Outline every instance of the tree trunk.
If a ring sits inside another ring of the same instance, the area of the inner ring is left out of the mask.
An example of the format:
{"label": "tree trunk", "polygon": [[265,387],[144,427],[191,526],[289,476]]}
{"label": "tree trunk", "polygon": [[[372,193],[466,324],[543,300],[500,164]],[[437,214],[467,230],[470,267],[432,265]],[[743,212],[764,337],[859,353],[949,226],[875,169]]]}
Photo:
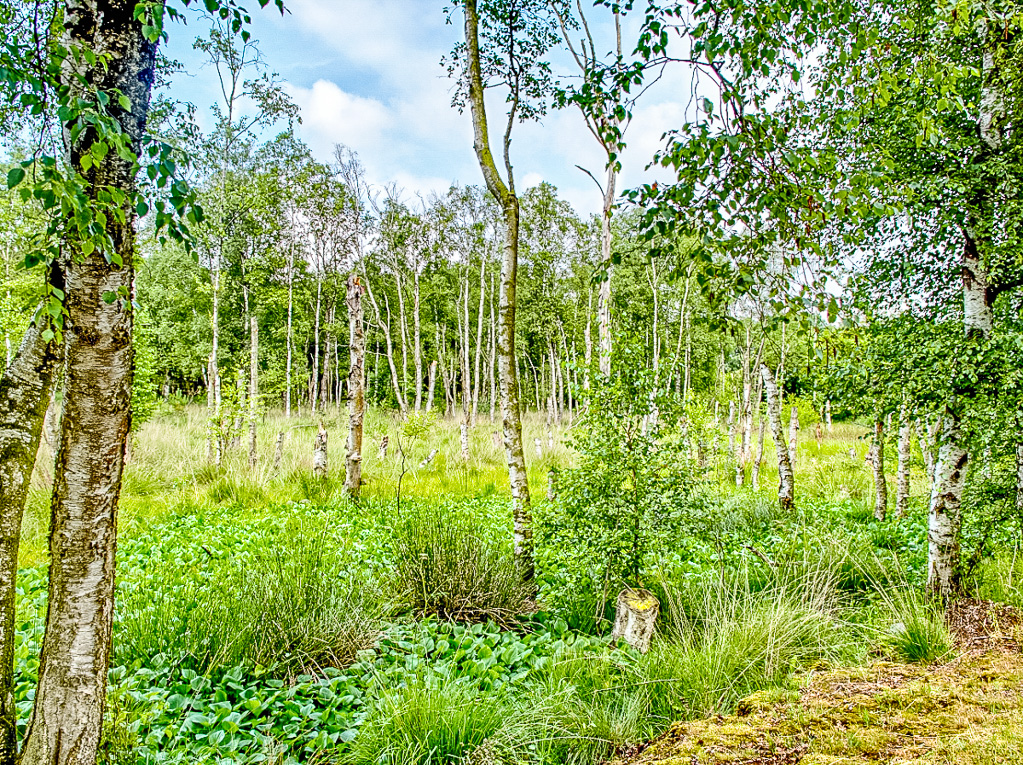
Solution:
{"label": "tree trunk", "polygon": [[469,428],[466,422],[460,423],[460,436],[461,454],[463,462],[468,463],[470,458],[469,433]]}
{"label": "tree trunk", "polygon": [[328,453],[327,449],[328,441],[328,434],[321,421],[318,426],[318,430],[314,442],[314,475],[320,479],[325,479],[328,474]]}
{"label": "tree trunk", "polygon": [[659,602],[653,594],[646,590],[635,590],[628,588],[619,593],[616,606],[616,617],[612,634],[613,640],[623,640],[631,647],[640,653],[646,653],[650,647],[659,610]]}
{"label": "tree trunk", "polygon": [[[43,327],[32,325],[27,330],[0,383],[0,523],[0,765],[13,765],[17,755],[17,711],[14,698],[14,665],[16,618],[16,583],[20,538],[26,498],[38,451],[44,422],[53,394],[59,361],[59,348],[53,340],[48,342],[42,337]],[[65,285],[58,269],[53,267],[54,286],[63,289]]]}
{"label": "tree trunk", "polygon": [[255,312],[250,305],[249,312],[250,334],[250,373],[248,399],[249,405],[249,451],[248,458],[250,466],[254,468],[258,462],[257,439],[257,426],[259,415],[259,396],[258,387],[259,367],[258,363],[259,341],[259,330],[258,319]]}
{"label": "tree trunk", "polygon": [[486,262],[483,258],[481,265],[479,288],[480,296],[478,308],[476,342],[474,362],[474,381],[470,425],[474,427],[477,419],[481,385],[481,376],[484,318],[486,287]]}
{"label": "tree trunk", "polygon": [[391,315],[386,293],[384,293],[386,318],[382,316],[372,290],[370,282],[367,277],[365,285],[366,293],[369,298],[377,325],[384,332],[386,356],[390,373],[392,384],[400,412],[405,413],[408,407],[403,394],[394,357],[392,336],[390,331]]}
{"label": "tree trunk", "polygon": [[[765,448],[765,418],[761,415],[759,419],[757,449],[751,472],[751,485],[755,492],[759,490],[759,474]],[[759,400],[758,402],[758,410],[759,408]]]}
{"label": "tree trunk", "polygon": [[871,464],[875,485],[875,500],[874,517],[880,521],[885,521],[887,514],[887,501],[888,495],[884,467],[884,447],[885,433],[883,421],[879,418],[875,421],[870,451],[868,458]]}
{"label": "tree trunk", "polygon": [[293,294],[294,272],[294,241],[289,249],[288,272],[288,297],[286,343],[286,387],[285,414],[286,418],[291,418],[292,394],[293,341]]}
{"label": "tree trunk", "polygon": [[779,487],[778,494],[780,507],[784,510],[789,511],[794,510],[794,478],[782,423],[780,394],[773,374],[765,363],[760,366],[767,401],[768,417],[777,455],[779,474]]}
{"label": "tree trunk", "polygon": [[320,327],[322,296],[322,279],[318,274],[314,319],[314,336],[313,365],[311,381],[311,412],[314,417],[317,411],[319,398],[320,368]]}
{"label": "tree trunk", "polygon": [[798,410],[794,404],[790,410],[789,433],[789,442],[788,446],[790,466],[794,469],[796,462],[798,446],[798,433],[799,429]]}
{"label": "tree trunk", "polygon": [[363,322],[362,296],[363,288],[358,277],[352,274],[347,281],[347,304],[350,334],[349,340],[350,360],[348,381],[349,423],[348,454],[347,452],[345,491],[354,499],[359,499],[362,478],[363,423],[365,411],[364,372],[366,343]]}
{"label": "tree trunk", "polygon": [[425,405],[428,411],[432,409],[434,400],[437,375],[438,360],[434,360],[429,364],[428,379],[428,388],[427,397]]}
{"label": "tree trunk", "polygon": [[[85,257],[71,249],[64,265],[66,284],[64,337],[66,346],[65,396],[51,507],[48,607],[33,711],[21,758],[23,765],[92,765],[96,762],[106,694],[113,618],[116,518],[126,442],[130,431],[133,368],[132,315],[129,300],[104,301],[104,293],[131,294],[133,272],[135,163],[112,151],[87,174],[87,193],[94,198],[100,187],[112,187],[127,193],[123,223],[110,215],[106,227],[121,265],[111,265],[98,250]],[[141,24],[134,20],[134,1],[104,2],[101,12],[94,4],[68,4],[63,45],[70,50],[84,46],[101,56],[91,67],[71,56],[63,64],[68,86],[75,90],[79,76],[103,92],[118,90],[130,99],[130,111],[111,108],[137,154],[145,130],[157,48],[143,37]],[[82,157],[92,150],[93,133],[86,129],[73,143],[65,130],[66,148],[72,166],[80,169]]]}
{"label": "tree trunk", "polygon": [[600,283],[598,298],[598,341],[599,369],[604,376],[609,375],[611,370],[612,339],[611,334],[611,284],[613,273],[613,266],[611,262],[612,248],[612,234],[611,221],[616,189],[617,174],[614,168],[614,163],[609,163],[603,201],[601,220],[601,252],[602,262],[607,271],[604,278]]}
{"label": "tree trunk", "polygon": [[413,288],[413,330],[415,389],[415,411],[422,411],[422,395],[423,369],[420,301],[421,297],[420,288],[420,276],[417,268],[414,275]]}
{"label": "tree trunk", "polygon": [[476,0],[465,0],[465,32],[469,78],[469,98],[473,119],[475,151],[488,188],[502,208],[505,225],[504,231],[505,239],[500,280],[498,361],[504,436],[513,506],[515,554],[525,582],[533,582],[534,572],[531,507],[525,456],[523,448],[515,349],[515,319],[519,232],[519,201],[515,193],[509,155],[510,131],[514,121],[514,109],[510,116],[505,141],[505,163],[509,170],[508,185],[502,181],[490,149],[479,48]]}
{"label": "tree trunk", "polygon": [[907,403],[903,402],[900,411],[900,422],[898,447],[896,511],[897,516],[901,518],[906,516],[908,512],[910,493],[910,469],[911,447],[911,436],[912,432]]}

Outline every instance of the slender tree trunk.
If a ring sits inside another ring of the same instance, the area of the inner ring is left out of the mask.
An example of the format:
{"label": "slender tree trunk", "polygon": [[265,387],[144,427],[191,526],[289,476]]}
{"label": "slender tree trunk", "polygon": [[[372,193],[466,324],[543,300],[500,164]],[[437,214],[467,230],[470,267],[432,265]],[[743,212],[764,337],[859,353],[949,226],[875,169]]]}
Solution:
{"label": "slender tree trunk", "polygon": [[[21,759],[23,765],[92,765],[96,762],[107,687],[114,600],[114,561],[117,507],[126,445],[131,423],[131,394],[133,374],[132,317],[129,301],[105,302],[104,294],[131,294],[133,278],[135,164],[112,151],[88,175],[87,193],[94,197],[103,185],[126,192],[124,223],[111,216],[105,225],[122,266],[111,265],[98,250],[80,258],[74,252],[63,265],[66,284],[64,337],[66,348],[64,412],[56,461],[49,539],[50,563],[46,631],[42,643],[35,700]],[[104,3],[102,11],[93,4],[73,4],[68,8],[63,45],[70,50],[83,46],[98,54],[100,63],[88,64],[70,56],[64,63],[66,84],[75,89],[81,76],[102,92],[120,91],[129,99],[131,110],[112,109],[137,154],[145,129],[155,68],[156,46],[143,38],[141,24],[134,19],[134,1]],[[81,168],[81,159],[93,148],[91,131],[86,131],[65,146],[72,167]]]}
{"label": "slender tree trunk", "polygon": [[245,286],[245,293],[246,311],[249,315],[250,333],[250,373],[248,399],[249,407],[248,417],[249,421],[249,451],[248,456],[250,467],[255,467],[258,461],[257,440],[257,426],[259,414],[259,390],[258,385],[259,367],[258,363],[259,341],[259,330],[258,319],[255,312],[249,304],[249,289]]}
{"label": "slender tree trunk", "polygon": [[[14,677],[16,614],[16,583],[20,540],[25,503],[38,451],[45,418],[53,395],[61,351],[54,341],[47,341],[42,337],[43,327],[30,325],[0,382],[0,534],[0,765],[14,765],[17,755],[17,710],[14,697]],[[53,267],[54,286],[63,289],[65,285],[58,269]]]}
{"label": "slender tree trunk", "polygon": [[783,510],[789,511],[794,509],[794,477],[782,423],[780,393],[775,378],[767,364],[761,364],[761,371],[766,396],[769,422],[776,450],[779,470],[779,504]]}
{"label": "slender tree trunk", "polygon": [[427,398],[425,404],[427,411],[432,410],[435,396],[435,387],[437,376],[438,361],[435,360],[430,363],[428,370],[428,387]]}
{"label": "slender tree trunk", "polygon": [[525,457],[523,449],[515,343],[515,321],[519,231],[519,201],[515,193],[509,155],[510,131],[515,118],[514,108],[510,115],[504,143],[505,165],[509,168],[507,185],[502,181],[490,149],[478,39],[478,24],[476,0],[465,0],[465,33],[469,78],[469,98],[473,119],[475,151],[489,190],[501,206],[505,223],[504,232],[505,238],[500,281],[498,358],[504,437],[513,505],[515,554],[526,582],[533,582],[534,573],[531,506]]}
{"label": "slender tree trunk", "polygon": [[590,388],[590,381],[592,366],[592,355],[593,349],[591,328],[592,310],[592,292],[588,290],[588,299],[587,314],[584,332],[584,363],[585,369],[583,387],[587,392]]}
{"label": "slender tree trunk", "polygon": [[875,420],[869,457],[875,482],[875,500],[874,517],[881,522],[886,519],[888,494],[884,468],[884,450],[885,430],[883,421],[879,418]]}
{"label": "slender tree trunk", "polygon": [[[757,445],[757,449],[751,472],[751,485],[755,492],[759,490],[759,477],[765,446],[766,419],[762,414],[759,419]],[[757,405],[759,411],[759,395]]]}
{"label": "slender tree trunk", "polygon": [[383,332],[385,341],[385,350],[393,388],[400,412],[404,414],[407,410],[408,406],[403,394],[394,357],[393,344],[390,328],[391,324],[391,314],[386,292],[384,295],[386,316],[382,316],[374,296],[368,277],[365,284],[366,293],[370,300],[376,322]]}
{"label": "slender tree trunk", "polygon": [[606,277],[600,284],[598,296],[598,331],[599,367],[602,375],[609,375],[611,370],[612,339],[611,334],[611,310],[613,267],[611,262],[612,248],[612,228],[611,224],[616,188],[617,175],[613,163],[609,163],[604,194],[601,219],[601,253],[602,261],[607,270]]}
{"label": "slender tree trunk", "polygon": [[474,364],[474,383],[470,426],[474,427],[477,419],[481,385],[481,371],[483,340],[486,285],[486,260],[482,259],[479,285],[480,295],[478,308],[476,342]]}
{"label": "slender tree trunk", "polygon": [[789,433],[789,443],[788,447],[790,466],[794,469],[796,462],[798,446],[798,435],[799,427],[798,410],[796,406],[792,405],[790,410]]}
{"label": "slender tree trunk", "polygon": [[495,418],[496,408],[498,396],[497,391],[496,361],[497,345],[497,330],[496,317],[494,307],[494,294],[496,293],[493,274],[491,280],[490,309],[490,322],[491,326],[490,337],[489,377],[490,389],[490,407],[489,418],[492,423]]}
{"label": "slender tree trunk", "polygon": [[408,390],[409,381],[408,362],[409,339],[407,318],[404,295],[404,291],[399,271],[395,269],[396,294],[398,299],[398,307],[399,333],[401,341],[401,353],[402,361],[401,376],[402,386],[404,390]]}
{"label": "slender tree trunk", "polygon": [[900,411],[900,422],[898,448],[896,511],[897,516],[901,518],[906,516],[908,512],[910,493],[910,474],[911,440],[912,428],[907,403],[903,402]]}
{"label": "slender tree trunk", "polygon": [[288,297],[286,343],[286,383],[285,416],[290,419],[292,410],[292,380],[293,358],[293,295],[295,246],[293,240],[289,249],[288,270]]}
{"label": "slender tree trunk", "polygon": [[347,304],[350,334],[349,338],[350,360],[348,383],[349,395],[349,431],[345,489],[350,496],[358,500],[362,481],[363,422],[365,413],[364,370],[366,342],[363,321],[362,295],[364,290],[357,276],[351,275],[347,283]]}
{"label": "slender tree trunk", "polygon": [[414,277],[413,310],[414,356],[415,388],[415,411],[422,411],[422,394],[423,368],[420,301],[421,297],[420,284],[420,276],[417,268]]}
{"label": "slender tree trunk", "polygon": [[322,279],[318,274],[314,319],[314,335],[313,366],[310,391],[311,395],[311,412],[314,417],[317,411],[319,396],[320,352],[320,327],[322,296]]}

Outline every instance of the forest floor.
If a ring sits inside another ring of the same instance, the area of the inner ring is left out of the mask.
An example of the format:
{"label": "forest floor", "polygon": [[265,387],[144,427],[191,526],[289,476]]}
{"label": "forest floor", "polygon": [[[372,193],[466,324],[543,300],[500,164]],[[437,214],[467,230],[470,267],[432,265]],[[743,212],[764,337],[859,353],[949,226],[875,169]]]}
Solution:
{"label": "forest floor", "polygon": [[981,601],[964,601],[951,612],[949,622],[957,638],[957,651],[943,662],[930,666],[879,661],[863,669],[811,670],[796,679],[802,687],[763,690],[739,702],[734,714],[675,724],[654,742],[640,746],[617,765],[789,765],[857,765],[869,763],[930,763],[946,765],[1012,765],[1023,762],[1023,618],[1018,610]]}

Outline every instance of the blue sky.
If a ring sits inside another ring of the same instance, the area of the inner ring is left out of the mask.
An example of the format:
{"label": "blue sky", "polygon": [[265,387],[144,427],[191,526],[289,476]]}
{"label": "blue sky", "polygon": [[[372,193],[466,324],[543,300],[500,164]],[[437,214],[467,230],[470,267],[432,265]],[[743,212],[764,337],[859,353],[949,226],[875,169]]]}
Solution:
{"label": "blue sky", "polygon": [[[415,193],[443,192],[452,183],[482,183],[473,151],[470,118],[450,107],[452,85],[440,61],[461,36],[460,16],[451,25],[445,24],[444,0],[286,0],[287,15],[270,9],[254,12],[253,35],[258,40],[268,69],[279,74],[289,94],[301,108],[303,123],[297,130],[319,159],[328,160],[337,141],[358,151],[371,183],[378,186],[393,182],[406,189],[410,199]],[[574,109],[550,114],[539,124],[516,125],[511,152],[520,189],[547,179],[580,213],[596,212],[601,204],[595,184],[574,165],[582,165],[601,178],[604,160],[598,144],[585,128],[581,115]],[[629,132],[629,149],[624,156],[623,187],[653,178],[643,171],[666,129],[681,123],[689,97],[688,81],[671,76],[645,95]],[[184,63],[187,74],[177,76],[171,93],[198,106],[203,127],[209,125],[208,108],[217,94],[214,71],[202,68],[203,56],[191,49],[195,37],[204,32],[203,21],[193,15],[187,27],[174,26],[165,54]],[[503,125],[498,99],[492,105],[491,125]],[[595,33],[611,43],[609,26],[603,25]],[[572,72],[568,60],[559,60],[558,69],[569,76]],[[496,152],[499,135],[491,136]]]}

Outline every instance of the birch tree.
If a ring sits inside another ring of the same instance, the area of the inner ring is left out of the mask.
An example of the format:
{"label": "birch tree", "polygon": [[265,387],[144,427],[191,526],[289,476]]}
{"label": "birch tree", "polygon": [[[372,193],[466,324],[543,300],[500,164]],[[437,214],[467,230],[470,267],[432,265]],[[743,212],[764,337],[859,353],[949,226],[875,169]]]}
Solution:
{"label": "birch tree", "polygon": [[[505,237],[499,292],[498,376],[501,395],[504,438],[514,512],[515,550],[525,581],[532,581],[534,574],[531,505],[521,427],[515,346],[515,321],[520,211],[511,156],[512,131],[517,120],[532,118],[542,113],[549,68],[542,58],[554,41],[554,31],[540,0],[483,0],[464,0],[464,43],[456,49],[452,66],[460,74],[460,90],[455,102],[470,108],[474,131],[474,149],[488,189],[500,206],[504,215]],[[504,167],[503,177],[492,152],[484,88],[493,84],[506,88],[507,117],[502,144]]]}

